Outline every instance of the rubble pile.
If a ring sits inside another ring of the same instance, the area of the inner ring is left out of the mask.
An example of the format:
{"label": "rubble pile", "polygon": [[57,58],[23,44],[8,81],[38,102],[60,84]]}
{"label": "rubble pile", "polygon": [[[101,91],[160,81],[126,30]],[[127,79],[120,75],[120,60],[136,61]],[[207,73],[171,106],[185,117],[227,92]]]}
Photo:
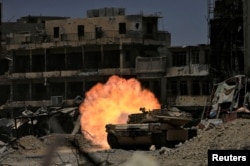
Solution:
{"label": "rubble pile", "polygon": [[[178,144],[174,149],[163,147],[160,149],[145,151],[131,150],[129,151],[120,149],[98,150],[98,146],[94,145],[79,134],[76,135],[62,134],[57,135],[55,134],[40,138],[36,138],[35,136],[26,136],[18,139],[13,146],[1,145],[8,147],[5,151],[9,148],[13,149],[12,152],[2,153],[0,164],[5,165],[26,164],[28,163],[34,165],[41,165],[46,157],[48,147],[51,148],[54,143],[57,142],[57,146],[56,155],[51,155],[53,158],[50,165],[64,165],[68,164],[75,165],[84,164],[88,163],[86,158],[80,155],[80,151],[87,153],[99,163],[105,163],[113,166],[127,164],[131,162],[139,162],[137,156],[139,151],[139,156],[144,155],[152,160],[153,165],[203,165],[207,165],[207,151],[217,149],[250,149],[250,119],[237,119],[226,123],[215,126],[213,128],[200,130],[197,136],[181,144]],[[59,135],[61,138],[57,139]],[[135,161],[131,160],[135,159]]]}
{"label": "rubble pile", "polygon": [[[178,161],[178,164],[180,164],[180,161],[184,160],[188,161],[192,161],[198,165],[207,163],[207,150],[216,150],[243,149],[250,149],[250,119],[237,119],[217,126],[208,130],[200,130],[198,136],[192,139],[187,141],[183,144],[178,144],[176,149],[169,149],[165,151],[162,155],[158,156],[159,161],[166,162],[165,160],[171,160]],[[183,164],[186,162],[182,163]]]}
{"label": "rubble pile", "polygon": [[[79,165],[79,163],[86,163],[86,159],[81,156],[81,150],[88,150],[94,146],[80,134],[73,135],[69,134],[52,134],[42,137],[38,138],[34,136],[30,135],[22,137],[14,141],[10,144],[5,144],[5,153],[0,153],[0,165],[65,165],[70,164],[75,165]],[[7,151],[8,149],[12,149],[12,151]],[[45,162],[47,164],[41,164]]]}
{"label": "rubble pile", "polygon": [[45,155],[43,154],[47,152],[46,151],[47,145],[43,142],[35,137],[35,136],[30,135],[21,138],[17,140],[16,145],[13,146],[18,149],[19,153],[20,153],[26,156],[32,157],[36,156],[40,156]]}
{"label": "rubble pile", "polygon": [[[175,165],[195,166],[207,165],[207,150],[226,149],[250,149],[250,119],[237,119],[232,121],[215,126],[212,128],[208,128],[203,130],[199,130],[198,136],[191,139],[182,144],[181,143],[176,146],[176,148],[170,149],[172,148],[163,147],[160,149],[155,150],[153,147],[151,151],[141,151],[140,156],[143,155],[146,157],[151,156],[151,160],[154,160],[153,165],[162,165],[177,166]],[[108,160],[111,165],[121,165],[128,162],[134,163],[135,162],[139,162],[137,158],[138,154],[138,151],[127,151],[119,149],[114,149],[116,150],[98,151],[93,154],[102,160]],[[136,161],[129,161],[134,159]],[[140,162],[142,164],[144,160]]]}

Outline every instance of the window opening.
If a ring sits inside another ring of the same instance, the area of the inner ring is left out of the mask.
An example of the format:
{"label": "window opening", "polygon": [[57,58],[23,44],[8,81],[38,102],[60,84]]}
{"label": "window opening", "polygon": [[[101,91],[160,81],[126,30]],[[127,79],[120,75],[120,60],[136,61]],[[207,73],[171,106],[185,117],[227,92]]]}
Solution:
{"label": "window opening", "polygon": [[119,34],[126,34],[126,23],[119,23]]}

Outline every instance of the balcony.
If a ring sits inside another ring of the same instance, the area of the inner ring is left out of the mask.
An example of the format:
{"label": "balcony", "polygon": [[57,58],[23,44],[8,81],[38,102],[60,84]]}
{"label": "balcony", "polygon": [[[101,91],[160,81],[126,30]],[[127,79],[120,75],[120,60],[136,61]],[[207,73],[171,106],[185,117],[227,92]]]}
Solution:
{"label": "balcony", "polygon": [[30,79],[49,78],[56,78],[79,77],[85,76],[102,75],[135,75],[135,71],[134,68],[108,68],[104,69],[98,69],[91,71],[82,71],[78,70],[64,71],[55,71],[41,72],[37,72],[19,73],[14,73],[8,76],[11,80]]}
{"label": "balcony", "polygon": [[136,67],[135,71],[138,76],[138,77],[142,78],[143,77],[147,78],[158,77],[162,77],[166,72],[166,57],[137,57],[136,62]]}
{"label": "balcony", "polygon": [[[45,100],[31,101],[27,100],[29,101],[13,101],[9,103],[8,102],[8,106],[15,108],[20,108],[28,106],[35,107],[45,106],[50,107],[48,106],[53,106],[51,102],[51,100]],[[67,106],[76,106],[73,104],[75,104],[73,99],[68,99],[63,101],[66,107]]]}
{"label": "balcony", "polygon": [[170,97],[169,96],[167,100],[169,105],[175,106],[179,108],[183,108],[188,109],[188,108],[192,110],[196,110],[196,109],[198,110],[203,109],[206,104],[206,102],[208,98],[209,97],[204,95],[200,95],[198,96],[182,96]]}
{"label": "balcony", "polygon": [[163,45],[167,42],[168,44],[170,39],[167,37],[170,35],[166,32],[159,32],[155,34],[146,34],[142,31],[127,31],[126,34],[119,34],[119,31],[103,31],[99,36],[94,32],[85,32],[84,35],[80,36],[76,33],[70,33],[60,34],[59,37],[54,37],[53,35],[39,34],[15,34],[7,37],[6,42],[7,40],[7,47],[6,45],[7,50],[18,49],[25,49],[46,48],[55,47],[72,46],[76,46],[90,44],[132,44],[130,43],[149,45]]}
{"label": "balcony", "polygon": [[100,69],[98,70],[98,74],[103,75],[135,75],[135,72],[133,68],[111,68],[107,69]]}
{"label": "balcony", "polygon": [[166,77],[172,77],[189,76],[208,76],[209,74],[209,65],[205,64],[192,64],[188,66],[173,67],[169,67],[167,71]]}
{"label": "balcony", "polygon": [[24,79],[29,79],[46,78],[51,78],[68,77],[75,77],[79,76],[80,72],[79,70],[73,70],[71,71],[57,71],[41,72],[36,72],[20,73],[14,73],[10,75],[9,74],[9,78],[13,80]]}

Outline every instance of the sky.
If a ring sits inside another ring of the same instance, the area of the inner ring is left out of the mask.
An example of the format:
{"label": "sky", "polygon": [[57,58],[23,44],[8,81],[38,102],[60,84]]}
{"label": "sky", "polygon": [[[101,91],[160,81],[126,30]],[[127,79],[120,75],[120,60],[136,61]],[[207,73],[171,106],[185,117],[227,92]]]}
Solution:
{"label": "sky", "polygon": [[159,30],[163,30],[167,31],[171,33],[171,46],[193,45],[202,44],[208,44],[208,38],[207,9],[207,0],[0,0],[2,3],[2,18],[3,22],[13,22],[17,19],[21,17],[30,15],[35,16],[64,16],[74,18],[86,18],[86,14],[87,10],[91,9],[95,9],[108,7],[112,7],[125,8],[126,14],[136,14],[143,13],[144,15],[157,13],[164,18],[159,18]]}

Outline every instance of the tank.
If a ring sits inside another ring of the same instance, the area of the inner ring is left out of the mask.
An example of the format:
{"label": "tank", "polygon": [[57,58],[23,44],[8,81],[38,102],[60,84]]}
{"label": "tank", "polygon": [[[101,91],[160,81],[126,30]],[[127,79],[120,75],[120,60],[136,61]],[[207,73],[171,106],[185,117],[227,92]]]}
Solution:
{"label": "tank", "polygon": [[165,109],[157,109],[146,111],[145,108],[140,108],[141,113],[131,114],[128,116],[128,120],[126,124],[108,124],[104,127],[106,127],[107,137],[107,141],[111,148],[116,149],[120,148],[123,149],[148,149],[151,145],[155,145],[156,148],[159,148],[163,146],[168,147],[173,147],[177,144],[185,141],[197,135],[197,128],[187,127],[188,124],[193,121],[192,115],[189,113],[181,111],[177,108]]}

